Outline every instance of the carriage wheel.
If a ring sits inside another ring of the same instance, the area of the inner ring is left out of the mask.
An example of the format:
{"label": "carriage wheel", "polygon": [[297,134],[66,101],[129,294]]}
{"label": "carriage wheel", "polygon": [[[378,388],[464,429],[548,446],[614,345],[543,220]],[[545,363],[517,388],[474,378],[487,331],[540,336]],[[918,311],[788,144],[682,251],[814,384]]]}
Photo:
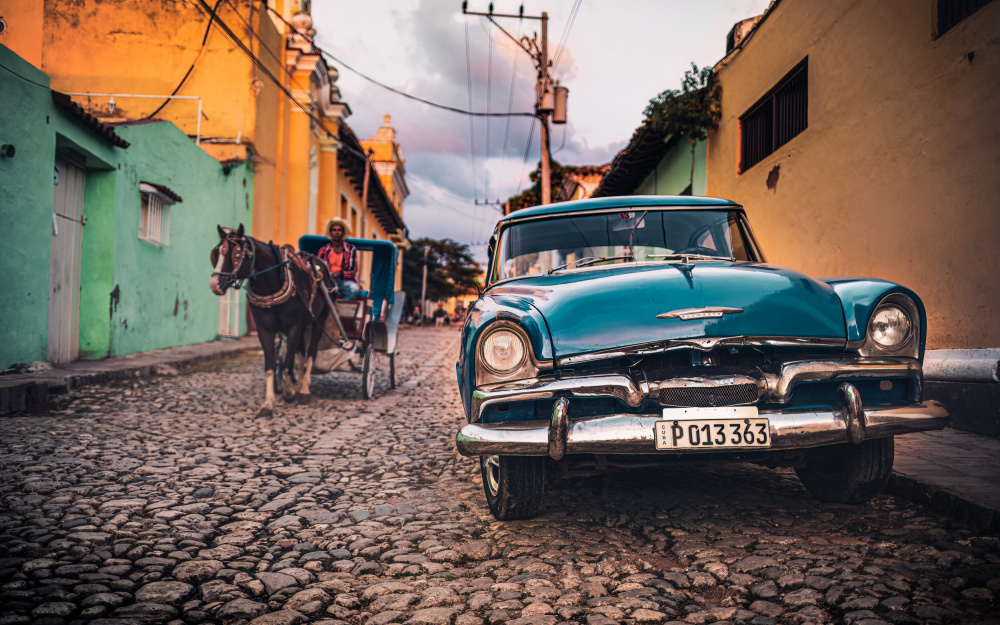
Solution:
{"label": "carriage wheel", "polygon": [[396,373],[395,352],[394,354],[389,355],[390,367],[389,375],[390,379],[390,388],[396,389]]}
{"label": "carriage wheel", "polygon": [[284,364],[287,353],[287,341],[284,333],[278,332],[276,336],[275,356],[274,389],[276,395],[280,395],[283,391],[283,378]]}
{"label": "carriage wheel", "polygon": [[371,399],[374,393],[375,381],[375,366],[373,345],[371,341],[366,341],[363,347],[362,382],[363,399]]}

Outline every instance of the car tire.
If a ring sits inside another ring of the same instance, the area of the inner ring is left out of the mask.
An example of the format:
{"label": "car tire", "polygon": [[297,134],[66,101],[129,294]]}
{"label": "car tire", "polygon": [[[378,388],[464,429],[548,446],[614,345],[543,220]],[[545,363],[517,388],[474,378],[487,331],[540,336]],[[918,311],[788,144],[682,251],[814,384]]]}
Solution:
{"label": "car tire", "polygon": [[485,494],[491,512],[497,520],[514,520],[531,518],[537,514],[541,505],[544,481],[544,458],[527,456],[480,456],[480,462]]}
{"label": "car tire", "polygon": [[859,445],[845,444],[808,450],[805,467],[796,468],[796,472],[808,492],[818,500],[828,503],[842,503],[857,504],[867,501],[886,488],[891,476],[894,458],[894,441],[893,437],[866,440]]}

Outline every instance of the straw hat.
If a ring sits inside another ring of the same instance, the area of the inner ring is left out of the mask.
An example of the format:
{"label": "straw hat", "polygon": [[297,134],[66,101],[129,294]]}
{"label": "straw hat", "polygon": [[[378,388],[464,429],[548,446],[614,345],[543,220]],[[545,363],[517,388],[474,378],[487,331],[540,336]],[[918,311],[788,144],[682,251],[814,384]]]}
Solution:
{"label": "straw hat", "polygon": [[340,225],[343,229],[345,233],[345,238],[352,236],[352,231],[348,222],[342,218],[337,217],[326,220],[323,232],[324,236],[329,236],[330,229],[334,225]]}

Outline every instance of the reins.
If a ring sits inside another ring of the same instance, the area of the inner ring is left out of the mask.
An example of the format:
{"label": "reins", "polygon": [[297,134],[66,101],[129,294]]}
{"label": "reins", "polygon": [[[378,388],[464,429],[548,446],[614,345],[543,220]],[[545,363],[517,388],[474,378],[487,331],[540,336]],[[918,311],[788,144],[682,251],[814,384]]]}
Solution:
{"label": "reins", "polygon": [[[283,261],[271,266],[243,277],[237,276],[244,263],[249,257],[252,271],[256,256],[256,247],[252,238],[245,235],[239,235],[243,242],[240,246],[236,237],[229,236],[220,244],[219,255],[228,254],[228,246],[231,241],[236,247],[233,254],[239,258],[238,262],[234,261],[235,269],[231,272],[212,272],[219,277],[219,285],[224,290],[231,288],[239,290],[247,280],[247,297],[253,305],[265,308],[285,303],[296,293],[290,267],[291,260],[285,250],[286,257]],[[252,290],[253,278],[283,267],[285,271],[284,282],[278,292],[268,295],[259,295]]]}
{"label": "reins", "polygon": [[[291,266],[293,262],[298,266],[303,265],[302,261],[297,262],[292,257],[293,252],[286,246],[281,247],[281,253],[285,256],[284,260],[264,269],[249,274],[241,278],[237,275],[248,257],[252,271],[256,255],[256,247],[252,238],[245,235],[239,235],[243,240],[243,244],[239,245],[237,236],[228,236],[220,243],[219,255],[227,255],[230,241],[237,247],[232,254],[239,257],[238,263],[234,260],[235,269],[231,272],[212,272],[219,277],[219,284],[223,291],[229,288],[240,289],[246,281],[249,303],[260,308],[270,308],[287,302],[296,292]],[[325,328],[320,326],[320,330],[328,339],[344,348],[349,344],[352,350],[355,342],[346,339],[346,332],[340,320],[330,296],[325,286],[320,286],[322,279],[322,270],[317,271],[310,261],[311,292],[307,302],[304,292],[301,296],[306,309],[315,324],[320,325],[316,316],[312,313],[312,304],[317,290],[321,290],[329,310],[341,335],[341,339],[336,339],[328,334]],[[258,276],[284,267],[284,283],[277,293],[269,295],[258,295],[252,291],[252,279]]]}

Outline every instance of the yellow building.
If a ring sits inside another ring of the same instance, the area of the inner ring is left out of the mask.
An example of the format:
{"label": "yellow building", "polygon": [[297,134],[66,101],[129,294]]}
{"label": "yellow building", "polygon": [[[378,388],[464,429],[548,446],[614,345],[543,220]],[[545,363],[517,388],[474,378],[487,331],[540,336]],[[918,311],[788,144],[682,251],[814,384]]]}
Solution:
{"label": "yellow building", "polygon": [[[254,160],[253,206],[247,206],[246,219],[257,239],[296,244],[300,234],[319,233],[326,219],[337,214],[353,219],[355,236],[387,239],[407,246],[402,210],[406,189],[394,131],[387,126],[378,133],[391,135],[397,171],[383,178],[380,162],[368,163],[360,143],[344,120],[352,113],[335,84],[339,74],[314,46],[309,0],[236,0],[221,2],[146,0],[140,3],[113,3],[96,0],[48,0],[14,4],[4,15],[8,28],[4,43],[52,77],[52,89],[72,94],[75,101],[103,121],[121,122],[153,118],[170,120],[198,142],[204,150],[222,162]],[[369,184],[364,198],[367,165]]]}
{"label": "yellow building", "polygon": [[722,87],[722,121],[709,138],[707,161],[707,195],[732,199],[745,206],[768,259],[815,276],[859,275],[883,278],[913,288],[922,298],[928,314],[928,348],[1000,348],[1000,285],[995,276],[995,259],[1000,239],[1000,212],[995,208],[1000,194],[1000,116],[996,115],[1000,92],[1000,1],[971,12],[975,4],[943,0],[863,0],[851,2],[775,1],[749,33],[738,33],[730,42],[732,49],[715,68]]}

